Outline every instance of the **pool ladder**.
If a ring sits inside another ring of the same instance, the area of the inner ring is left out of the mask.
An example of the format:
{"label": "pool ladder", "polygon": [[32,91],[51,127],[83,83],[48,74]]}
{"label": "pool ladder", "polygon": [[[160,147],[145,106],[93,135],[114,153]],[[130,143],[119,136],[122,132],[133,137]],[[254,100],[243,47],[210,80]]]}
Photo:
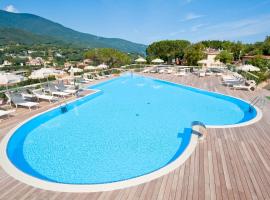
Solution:
{"label": "pool ladder", "polygon": [[266,101],[265,97],[263,96],[258,96],[254,97],[250,102],[249,107],[249,112],[252,112],[253,109],[251,108],[254,106],[256,106],[260,108],[261,109],[263,109],[265,105]]}
{"label": "pool ladder", "polygon": [[65,100],[62,102],[60,102],[60,109],[62,113],[66,113],[68,110],[67,108],[67,104]]}

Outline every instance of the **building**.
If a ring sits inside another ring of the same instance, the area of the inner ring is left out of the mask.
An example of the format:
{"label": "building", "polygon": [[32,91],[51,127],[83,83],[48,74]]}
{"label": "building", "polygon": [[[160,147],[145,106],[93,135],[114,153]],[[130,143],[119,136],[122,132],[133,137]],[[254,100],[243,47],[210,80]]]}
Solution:
{"label": "building", "polygon": [[84,59],[83,62],[85,65],[89,65],[92,64],[93,61],[90,59]]}
{"label": "building", "polygon": [[73,66],[73,64],[69,62],[65,62],[67,63],[64,63],[64,67],[67,68],[69,68]]}
{"label": "building", "polygon": [[2,67],[7,67],[12,65],[12,63],[7,60],[4,60],[3,65],[2,63]]}
{"label": "building", "polygon": [[208,48],[210,49],[206,49],[206,51],[204,52],[207,56],[207,58],[199,61],[198,60],[198,64],[202,66],[203,68],[207,68],[222,67],[224,66],[224,63],[223,63],[218,60],[216,60],[216,56],[220,54],[221,51],[220,50],[212,49]]}
{"label": "building", "polygon": [[[243,56],[241,60],[242,60],[242,64],[244,65],[249,63],[247,62],[250,61],[257,56],[246,55],[244,56]],[[260,55],[260,58],[262,58],[266,60],[270,60],[270,56],[262,55]]]}
{"label": "building", "polygon": [[29,61],[25,64],[32,66],[43,66],[45,62],[44,61],[41,57],[37,57],[35,58],[29,57]]}

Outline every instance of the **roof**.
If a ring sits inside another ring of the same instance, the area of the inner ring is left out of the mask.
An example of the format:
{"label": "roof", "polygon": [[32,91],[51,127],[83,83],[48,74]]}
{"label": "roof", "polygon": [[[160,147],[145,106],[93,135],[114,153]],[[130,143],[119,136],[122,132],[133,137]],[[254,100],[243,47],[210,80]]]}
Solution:
{"label": "roof", "polygon": [[203,52],[209,55],[216,55],[220,54],[221,51],[218,49],[219,50],[216,49],[208,48]]}
{"label": "roof", "polygon": [[254,58],[258,56],[264,59],[270,59],[270,55],[245,55],[241,58],[250,58],[250,59]]}

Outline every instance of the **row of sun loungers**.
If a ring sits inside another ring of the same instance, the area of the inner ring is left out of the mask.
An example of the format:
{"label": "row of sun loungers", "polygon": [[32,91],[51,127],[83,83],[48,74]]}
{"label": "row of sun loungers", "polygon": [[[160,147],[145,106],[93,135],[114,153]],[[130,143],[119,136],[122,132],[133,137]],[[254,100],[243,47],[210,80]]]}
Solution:
{"label": "row of sun loungers", "polygon": [[[81,89],[77,88],[77,86],[73,85],[65,85],[63,81],[61,81],[56,84],[54,83],[49,83],[41,88],[37,89],[24,89],[19,91],[21,92],[6,92],[5,95],[7,96],[8,100],[9,103],[14,105],[16,108],[20,107],[29,108],[27,109],[31,110],[34,108],[38,108],[39,106],[39,101],[43,100],[45,101],[49,101],[50,103],[55,102],[56,102],[61,98],[65,98],[69,96],[75,96]],[[100,76],[96,74],[95,75],[91,74],[91,78],[86,77],[88,76],[81,77],[77,77],[76,79],[76,83],[82,84],[86,84],[91,82],[95,80],[99,80],[107,77],[107,78],[112,76],[113,75],[108,75]],[[16,112],[16,110],[15,109],[7,110],[1,110],[0,108],[0,122],[2,117],[8,116],[8,117],[12,114]]]}
{"label": "row of sun loungers", "polygon": [[[61,81],[57,84],[53,83],[49,83],[42,88],[38,89],[30,90],[25,90],[18,92],[10,92],[6,93],[7,99],[8,97],[8,102],[14,104],[16,108],[19,106],[29,108],[30,111],[33,107],[38,107],[40,103],[33,101],[36,100],[38,101],[43,100],[48,101],[51,103],[59,100],[59,98],[65,98],[72,95],[75,96],[81,90],[77,88],[76,89],[75,85],[65,85],[63,81]],[[85,84],[89,83],[95,80],[99,80],[107,77],[111,77],[111,75],[108,75],[100,76],[97,74],[92,74],[90,75],[94,78],[89,79],[87,76],[83,77],[80,77],[76,79],[76,83],[80,83]],[[1,111],[0,116],[3,115],[7,114],[10,112],[0,110]]]}
{"label": "row of sun loungers", "polygon": [[245,79],[240,75],[236,73],[232,75],[226,75],[222,76],[222,83],[223,85],[231,87],[231,89],[240,90],[245,90],[254,91],[256,87],[256,82],[253,80],[247,80]]}
{"label": "row of sun loungers", "polygon": [[16,92],[11,93],[11,92],[6,93],[7,99],[8,97],[8,102],[14,104],[16,108],[19,106],[29,108],[30,111],[33,107],[34,107],[38,108],[39,104],[38,102],[34,102],[34,99],[37,99],[38,101],[43,100],[49,101],[51,103],[59,100],[58,98],[60,97],[65,98],[72,95],[76,95],[78,91],[75,87],[71,86],[65,86],[63,82],[61,82],[57,84],[50,83],[42,88],[28,91]]}

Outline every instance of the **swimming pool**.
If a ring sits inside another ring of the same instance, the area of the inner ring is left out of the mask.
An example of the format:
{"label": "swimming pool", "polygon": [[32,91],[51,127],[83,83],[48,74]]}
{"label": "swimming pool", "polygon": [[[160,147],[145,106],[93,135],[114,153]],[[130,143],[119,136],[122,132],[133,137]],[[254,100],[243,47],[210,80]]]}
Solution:
{"label": "swimming pool", "polygon": [[73,102],[67,105],[68,112],[64,113],[58,108],[46,112],[31,119],[12,132],[7,140],[5,152],[8,158],[16,169],[31,178],[51,183],[70,185],[99,185],[112,183],[139,178],[157,172],[173,163],[187,151],[193,136],[191,132],[191,122],[200,121],[209,126],[224,126],[242,124],[253,120],[257,115],[257,111],[247,103],[239,99],[168,82],[134,75],[127,74],[118,78],[90,87],[98,92]]}

